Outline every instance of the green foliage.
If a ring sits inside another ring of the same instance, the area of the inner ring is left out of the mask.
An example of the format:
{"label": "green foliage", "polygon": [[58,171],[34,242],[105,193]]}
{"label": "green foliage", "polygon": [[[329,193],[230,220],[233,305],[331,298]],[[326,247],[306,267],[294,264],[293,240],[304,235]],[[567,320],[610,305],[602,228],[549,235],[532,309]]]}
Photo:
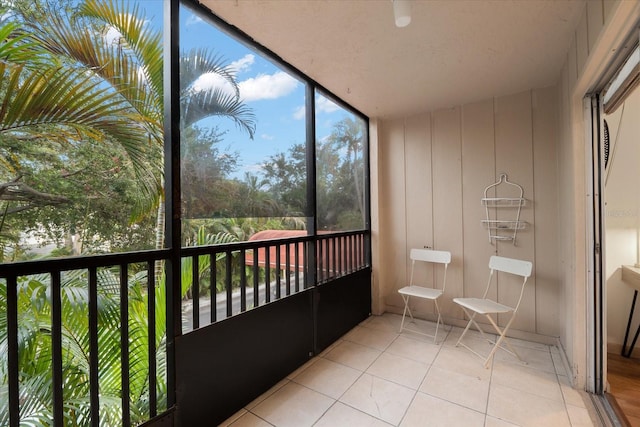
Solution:
{"label": "green foliage", "polygon": [[[4,77],[0,86],[0,134],[0,182],[17,179],[43,193],[64,196],[65,206],[12,204],[10,209],[35,210],[18,216],[6,214],[0,226],[0,249],[14,247],[9,253],[18,254],[17,246],[21,233],[29,230],[33,236],[66,245],[74,238],[73,254],[144,249],[154,247],[153,218],[162,199],[163,137],[164,98],[161,32],[147,22],[144,12],[136,2],[87,0],[79,3],[65,0],[31,2],[19,0],[12,3],[11,19],[0,24],[0,34],[7,36],[0,45],[0,53],[5,53]],[[180,60],[182,132],[188,147],[190,143],[198,152],[184,158],[185,178],[196,177],[198,185],[184,187],[210,189],[213,193],[200,194],[197,200],[217,200],[214,207],[192,203],[194,194],[185,194],[186,205],[214,213],[218,205],[223,212],[242,190],[233,180],[218,180],[234,168],[237,156],[217,157],[214,149],[207,158],[202,147],[216,143],[221,136],[217,130],[204,131],[192,125],[205,117],[218,116],[231,119],[252,137],[255,130],[255,116],[242,101],[233,75],[220,57],[201,49],[183,53]],[[192,85],[203,73],[215,73],[226,79],[236,91],[231,95],[214,90],[193,90]],[[161,220],[156,226],[161,240],[164,224]],[[196,168],[189,168],[189,160],[198,159]],[[108,32],[120,35],[115,40],[105,37]]]}
{"label": "green foliage", "polygon": [[[316,212],[318,228],[324,230],[344,230],[364,228],[364,196],[363,127],[363,123],[352,118],[348,117],[335,124],[334,129],[326,141],[316,141]],[[279,153],[270,157],[263,166],[264,182],[261,187],[274,202],[282,216],[305,216],[307,194],[306,147],[302,144],[295,144],[285,153]]]}
{"label": "green foliage", "polygon": [[[20,278],[18,288],[19,354],[21,406],[21,421],[33,425],[49,426],[53,417],[52,396],[51,284],[48,274]],[[87,425],[89,418],[89,344],[87,275],[85,271],[72,271],[63,274],[61,287],[62,323],[63,409],[67,425]],[[106,426],[121,425],[121,398],[120,297],[118,271],[103,269],[98,271],[98,331],[100,407],[101,424]],[[128,295],[129,360],[130,366],[131,414],[133,423],[139,423],[149,418],[148,395],[149,358],[146,272],[130,275]],[[165,286],[161,284],[155,288],[156,308],[156,333],[155,340],[158,384],[160,392],[166,389],[166,341]],[[6,311],[6,281],[0,283],[0,348],[5,355],[7,344]],[[8,425],[8,400],[6,396],[7,372],[4,360],[0,365],[0,394],[6,393],[0,400],[0,425]],[[161,407],[166,407],[166,393],[158,394]]]}
{"label": "green foliage", "polygon": [[308,216],[306,203],[307,197],[306,191],[307,185],[306,148],[304,144],[295,144],[289,148],[288,153],[279,153],[270,157],[263,165],[262,169],[266,182],[266,186],[269,193],[279,207],[282,216]]}
{"label": "green foliage", "polygon": [[181,200],[184,207],[184,218],[209,218],[229,209],[234,196],[228,192],[229,186],[221,185],[229,174],[237,169],[238,153],[230,153],[228,149],[223,151],[219,147],[224,135],[215,128],[206,130],[194,125],[183,132],[181,142],[181,177],[182,195]]}
{"label": "green foliage", "polygon": [[[140,218],[135,225],[131,225],[131,212],[127,207],[133,206],[139,196],[135,183],[135,176],[125,154],[115,145],[109,145],[84,142],[67,151],[54,151],[41,161],[34,155],[30,155],[33,160],[22,167],[23,180],[35,189],[69,195],[68,202],[60,206],[49,206],[17,213],[10,218],[20,225],[25,232],[44,241],[60,242],[59,247],[72,235],[79,236],[82,243],[82,253],[97,253],[109,251],[137,250],[150,248],[154,225],[153,218],[149,215]],[[67,251],[72,254],[72,247],[67,247]],[[46,147],[46,143],[39,146]]]}

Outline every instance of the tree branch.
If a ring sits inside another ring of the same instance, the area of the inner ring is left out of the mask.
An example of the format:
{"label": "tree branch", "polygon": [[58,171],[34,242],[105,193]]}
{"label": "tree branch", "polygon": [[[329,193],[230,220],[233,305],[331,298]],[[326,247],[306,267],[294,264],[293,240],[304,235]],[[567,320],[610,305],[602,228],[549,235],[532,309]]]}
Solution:
{"label": "tree branch", "polygon": [[[0,183],[0,200],[11,202],[27,202],[27,207],[20,208],[19,210],[23,210],[40,206],[57,205],[69,202],[67,197],[41,192],[34,189],[25,183],[19,181],[23,176],[19,176],[12,181],[4,183]],[[15,212],[16,207],[10,210]]]}

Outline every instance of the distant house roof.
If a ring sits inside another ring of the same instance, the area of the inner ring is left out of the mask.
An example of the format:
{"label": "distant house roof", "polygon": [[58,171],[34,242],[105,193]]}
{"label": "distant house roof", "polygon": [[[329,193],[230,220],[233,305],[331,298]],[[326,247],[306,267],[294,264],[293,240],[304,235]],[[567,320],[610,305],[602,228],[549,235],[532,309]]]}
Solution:
{"label": "distant house roof", "polygon": [[[345,271],[357,256],[357,249],[349,244],[345,239],[335,239],[330,238],[322,241],[318,247],[317,259],[320,269],[327,272],[334,271]],[[306,241],[286,244],[276,244],[269,246],[268,259],[269,268],[275,268],[277,264],[277,254],[279,250],[279,269],[293,271],[297,269],[300,271],[304,270],[305,260],[304,260]],[[265,230],[256,233],[250,237],[248,241],[259,241],[296,238],[309,235],[306,230]],[[257,265],[264,268],[267,264],[267,255],[266,248],[262,247],[255,251],[247,252],[245,256],[245,266],[250,267],[254,265],[254,255],[257,251]],[[318,234],[329,234],[331,231],[319,231]],[[287,245],[289,250],[288,265],[287,264]],[[296,264],[296,252],[298,260]]]}
{"label": "distant house roof", "polygon": [[[280,269],[285,270],[287,269],[292,271],[296,269],[296,247],[297,245],[298,263],[298,269],[303,271],[304,261],[304,243],[295,243],[269,246],[269,268],[276,268],[277,251],[280,250]],[[256,233],[249,238],[249,241],[257,241],[292,238],[305,236],[308,234],[306,230],[264,230]],[[257,249],[258,259],[258,266],[265,267],[267,260],[265,247]],[[246,253],[245,266],[253,266],[254,262],[254,252]],[[286,251],[289,245],[289,264],[287,267]]]}

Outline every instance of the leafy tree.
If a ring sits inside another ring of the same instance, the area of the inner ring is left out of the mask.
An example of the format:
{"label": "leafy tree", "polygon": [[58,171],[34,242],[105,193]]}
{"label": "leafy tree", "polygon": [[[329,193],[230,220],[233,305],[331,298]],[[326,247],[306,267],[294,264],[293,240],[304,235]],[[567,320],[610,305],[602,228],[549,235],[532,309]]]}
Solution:
{"label": "leafy tree", "polygon": [[266,218],[278,216],[284,211],[268,190],[268,184],[267,180],[251,173],[245,173],[244,181],[234,180],[233,183],[236,189],[235,197],[231,200],[232,206],[229,217],[244,218]]}
{"label": "leafy tree", "polygon": [[[364,224],[363,213],[363,203],[364,167],[362,153],[362,145],[363,131],[360,123],[351,118],[345,118],[336,124],[327,141],[316,141],[316,211],[318,228],[326,230],[363,228]],[[262,166],[265,181],[264,186],[285,214],[291,216],[302,216],[300,212],[305,212],[306,198],[306,147],[302,144],[295,144],[285,153],[278,153],[270,157]]]}
{"label": "leafy tree", "polygon": [[154,223],[149,215],[140,218],[135,225],[131,225],[131,213],[129,207],[135,204],[138,197],[134,174],[127,164],[127,156],[115,145],[84,142],[65,152],[57,151],[43,162],[30,161],[23,170],[27,179],[35,188],[46,189],[57,194],[65,194],[67,202],[60,206],[49,206],[16,214],[14,219],[19,221],[23,231],[46,242],[58,242],[58,247],[65,247],[69,254],[148,249],[153,243],[153,231]]}
{"label": "leafy tree", "polygon": [[[41,171],[44,164],[56,164],[64,153],[74,150],[85,141],[113,142],[122,147],[130,162],[138,164],[140,170],[151,171],[147,156],[146,143],[134,150],[131,146],[141,142],[139,121],[125,106],[116,92],[110,93],[84,73],[74,68],[56,61],[23,31],[18,22],[2,22],[0,26],[0,33],[4,38],[0,46],[4,59],[0,64],[2,105],[11,106],[0,110],[0,182],[4,182],[0,201],[4,201],[4,220],[2,224],[5,236],[17,236],[10,227],[15,225],[15,218],[8,218],[11,214],[68,202],[68,195],[51,193],[46,181],[33,182],[33,173]],[[135,181],[138,191],[158,193],[153,184],[154,178],[151,173]]]}
{"label": "leafy tree", "polygon": [[[125,109],[118,117],[133,118],[137,123],[137,138],[124,146],[132,160],[143,156],[148,164],[133,163],[137,181],[146,182],[142,178],[149,173],[156,184],[154,192],[142,193],[133,212],[135,217],[151,212],[152,206],[158,206],[156,247],[162,247],[164,239],[164,215],[161,169],[163,165],[163,104],[162,37],[160,31],[148,26],[138,5],[114,1],[87,0],[79,6],[78,13],[72,18],[65,14],[60,14],[53,10],[22,10],[24,22],[28,23],[27,36],[45,48],[47,52],[66,66],[84,73],[107,93],[120,100]],[[232,120],[252,137],[255,127],[254,115],[241,101],[238,88],[233,74],[219,57],[204,48],[181,54],[180,67],[182,85],[180,94],[183,131],[204,118],[214,116],[226,117]],[[234,89],[235,93],[228,93],[217,88],[197,89],[193,84],[201,75],[213,72],[225,79]],[[115,40],[105,37],[114,30],[118,33]]]}
{"label": "leafy tree", "polygon": [[267,182],[266,185],[271,196],[281,208],[281,215],[286,216],[303,216],[307,209],[306,204],[307,173],[306,166],[306,148],[304,144],[295,144],[289,148],[288,153],[279,153],[271,156],[262,166],[262,171]]}
{"label": "leafy tree", "polygon": [[[162,46],[160,33],[147,26],[137,5],[131,8],[123,2],[89,0],[79,6],[79,14],[73,18],[57,9],[55,2],[42,9],[39,2],[21,10],[16,24],[0,24],[0,34],[8,34],[0,44],[0,95],[3,105],[12,107],[0,109],[0,142],[3,147],[15,147],[1,153],[2,181],[16,180],[17,172],[26,170],[33,182],[64,194],[76,192],[78,185],[89,186],[86,199],[119,195],[132,201],[129,218],[137,220],[162,204],[163,115]],[[20,354],[22,414],[26,422],[47,426],[51,419],[51,365],[49,287],[48,278],[34,276],[21,281],[19,290],[20,320]],[[65,414],[71,424],[86,425],[88,418],[88,342],[86,278],[82,272],[67,276],[63,285]],[[241,101],[233,76],[220,59],[204,50],[188,52],[181,59],[181,70],[186,83],[207,72],[224,75],[237,90],[231,95],[215,90],[196,90],[188,83],[180,90],[184,131],[202,118],[210,116],[228,117],[252,136],[255,125],[253,114]],[[116,274],[106,269],[99,277],[99,322],[101,421],[104,425],[120,425],[119,327],[119,307]],[[145,272],[130,279],[130,342],[132,417],[139,423],[148,413],[148,385],[144,336],[147,330]],[[164,312],[165,277],[160,273],[155,290],[156,298],[157,358],[160,371],[160,393],[163,397],[166,334]],[[0,424],[5,424],[8,411],[6,364],[0,362]],[[101,173],[121,171],[95,168],[108,163],[109,154],[113,154],[111,167],[129,168],[119,179],[99,183]],[[0,354],[6,354],[6,301],[0,301]],[[84,150],[114,143],[113,151],[104,148],[102,162],[82,163],[89,159]],[[58,215],[59,228],[78,226],[78,218],[72,216],[62,219]],[[63,178],[51,182],[44,179],[64,162]],[[188,273],[183,273],[183,294],[190,286],[190,268],[184,263]],[[119,36],[113,44],[104,37],[109,29],[117,29]],[[104,211],[108,203],[95,203],[91,209],[92,213]],[[83,175],[89,166],[96,176]],[[42,152],[32,149],[42,141]],[[6,289],[0,289],[0,298],[6,298]],[[47,216],[39,209],[40,221]],[[219,242],[215,236],[207,244]],[[137,191],[128,192],[132,183]],[[19,0],[17,6],[28,4]]]}
{"label": "leafy tree", "polygon": [[183,218],[213,217],[217,213],[229,209],[235,195],[229,193],[229,186],[220,185],[237,167],[239,153],[231,153],[227,150],[222,151],[218,146],[223,140],[223,134],[216,128],[206,130],[194,125],[184,131],[182,135],[181,152],[181,169]]}
{"label": "leafy tree", "polygon": [[358,121],[351,117],[346,117],[334,125],[334,129],[329,137],[328,142],[334,146],[336,151],[346,150],[345,165],[350,171],[353,179],[355,194],[355,199],[358,204],[359,213],[364,213],[364,199],[363,195],[364,189],[364,173],[362,161],[362,157],[364,140],[364,129],[362,121]]}

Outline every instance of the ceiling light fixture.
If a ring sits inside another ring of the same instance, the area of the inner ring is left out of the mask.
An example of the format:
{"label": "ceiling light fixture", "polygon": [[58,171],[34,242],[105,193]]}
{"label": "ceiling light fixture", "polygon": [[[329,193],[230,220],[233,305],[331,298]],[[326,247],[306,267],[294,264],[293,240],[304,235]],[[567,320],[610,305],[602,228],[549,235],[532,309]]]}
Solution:
{"label": "ceiling light fixture", "polygon": [[393,5],[393,9],[395,21],[396,26],[400,28],[405,27],[411,22],[411,4],[410,0],[391,0]]}

